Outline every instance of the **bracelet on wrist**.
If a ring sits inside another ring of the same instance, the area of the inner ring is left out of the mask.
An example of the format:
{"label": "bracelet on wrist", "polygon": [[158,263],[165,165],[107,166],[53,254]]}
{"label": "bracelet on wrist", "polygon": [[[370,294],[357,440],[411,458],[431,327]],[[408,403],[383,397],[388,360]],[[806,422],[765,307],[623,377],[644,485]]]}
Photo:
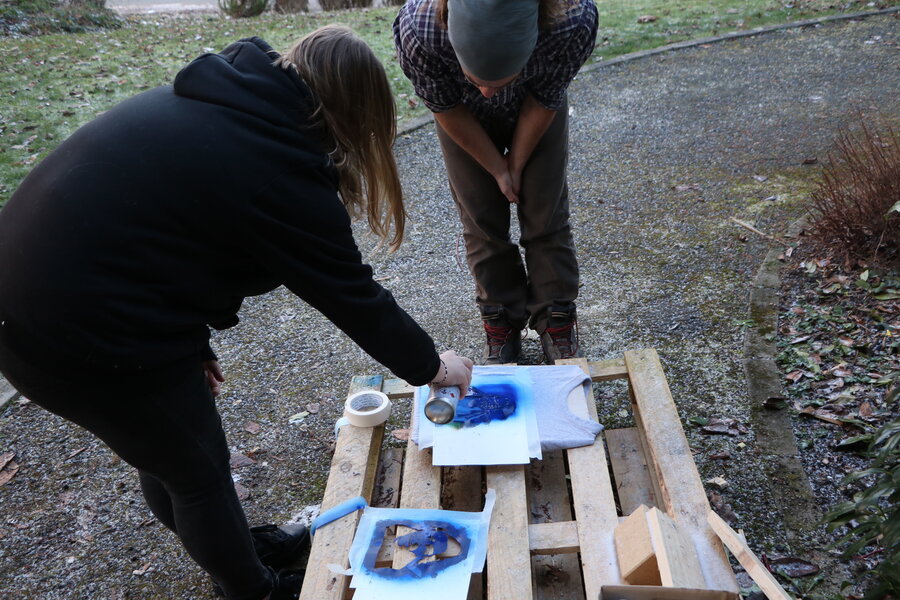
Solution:
{"label": "bracelet on wrist", "polygon": [[442,385],[447,379],[449,375],[448,369],[446,364],[444,360],[440,359],[441,366],[443,367],[443,377],[439,381],[435,380],[431,382],[434,385]]}

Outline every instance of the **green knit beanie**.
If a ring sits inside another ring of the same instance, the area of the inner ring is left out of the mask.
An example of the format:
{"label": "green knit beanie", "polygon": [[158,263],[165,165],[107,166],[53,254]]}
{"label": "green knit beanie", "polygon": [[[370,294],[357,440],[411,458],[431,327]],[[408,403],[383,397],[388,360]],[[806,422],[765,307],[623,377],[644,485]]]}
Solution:
{"label": "green knit beanie", "polygon": [[497,81],[519,73],[528,61],[534,49],[538,35],[539,0],[448,0],[448,31],[450,42],[463,69],[480,79],[488,81]]}

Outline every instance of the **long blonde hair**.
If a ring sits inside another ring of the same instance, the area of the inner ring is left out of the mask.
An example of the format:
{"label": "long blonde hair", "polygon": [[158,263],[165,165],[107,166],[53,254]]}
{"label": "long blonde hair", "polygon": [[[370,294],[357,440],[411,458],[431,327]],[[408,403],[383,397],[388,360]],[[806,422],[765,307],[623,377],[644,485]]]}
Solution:
{"label": "long blonde hair", "polygon": [[406,218],[401,187],[392,148],[396,133],[396,110],[392,92],[383,66],[369,47],[345,25],[327,25],[312,32],[302,38],[276,62],[281,68],[294,68],[313,92],[317,105],[311,118],[324,128],[330,146],[327,150],[339,174],[339,193],[348,212],[355,216],[365,211],[370,229],[384,241],[389,241],[391,251],[396,250],[402,241]]}

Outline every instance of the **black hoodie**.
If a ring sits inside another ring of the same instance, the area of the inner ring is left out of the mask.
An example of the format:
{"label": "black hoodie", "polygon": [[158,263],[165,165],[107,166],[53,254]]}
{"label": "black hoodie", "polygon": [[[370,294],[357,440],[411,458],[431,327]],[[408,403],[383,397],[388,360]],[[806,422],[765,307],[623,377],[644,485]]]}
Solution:
{"label": "black hoodie", "polygon": [[207,352],[210,327],[232,327],[243,298],[272,290],[282,284],[325,315],[374,358],[412,384],[424,384],[436,374],[440,364],[431,339],[372,278],[371,268],[364,264],[352,236],[350,219],[337,194],[337,176],[308,121],[312,106],[311,91],[296,73],[272,66],[277,54],[258,37],[231,44],[223,53],[202,55],[179,72],[173,85],[152,89],[121,103],[75,132],[28,175],[0,213],[0,319],[5,337],[32,356],[64,360],[101,369],[146,369]]}

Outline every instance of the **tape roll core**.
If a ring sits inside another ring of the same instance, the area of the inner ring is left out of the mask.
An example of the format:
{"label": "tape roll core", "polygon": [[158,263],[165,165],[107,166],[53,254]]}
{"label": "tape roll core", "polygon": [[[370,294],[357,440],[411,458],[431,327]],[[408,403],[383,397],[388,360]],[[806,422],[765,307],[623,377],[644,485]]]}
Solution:
{"label": "tape roll core", "polygon": [[390,415],[392,405],[386,394],[378,391],[366,390],[350,395],[345,404],[344,415],[352,425],[360,427],[371,427],[384,423]]}

